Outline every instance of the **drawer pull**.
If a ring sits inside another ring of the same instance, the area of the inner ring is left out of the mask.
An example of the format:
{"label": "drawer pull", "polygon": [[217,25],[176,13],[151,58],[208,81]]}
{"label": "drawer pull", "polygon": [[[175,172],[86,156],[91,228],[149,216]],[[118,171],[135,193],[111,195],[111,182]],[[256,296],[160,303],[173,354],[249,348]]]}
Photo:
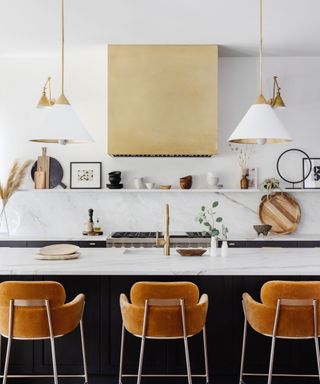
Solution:
{"label": "drawer pull", "polygon": [[229,245],[230,246],[235,246],[235,243],[233,242],[234,243],[230,242]]}
{"label": "drawer pull", "polygon": [[90,242],[89,245],[92,246],[96,245],[96,243],[94,242]]}

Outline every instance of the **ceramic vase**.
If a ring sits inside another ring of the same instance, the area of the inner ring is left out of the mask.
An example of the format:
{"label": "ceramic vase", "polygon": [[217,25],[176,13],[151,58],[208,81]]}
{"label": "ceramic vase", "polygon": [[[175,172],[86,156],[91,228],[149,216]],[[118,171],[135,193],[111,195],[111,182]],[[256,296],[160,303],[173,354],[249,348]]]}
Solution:
{"label": "ceramic vase", "polygon": [[216,257],[218,254],[218,248],[217,239],[215,237],[211,237],[210,251],[210,255],[214,257]]}
{"label": "ceramic vase", "polygon": [[226,257],[228,254],[228,243],[226,240],[222,242],[221,251],[221,257]]}

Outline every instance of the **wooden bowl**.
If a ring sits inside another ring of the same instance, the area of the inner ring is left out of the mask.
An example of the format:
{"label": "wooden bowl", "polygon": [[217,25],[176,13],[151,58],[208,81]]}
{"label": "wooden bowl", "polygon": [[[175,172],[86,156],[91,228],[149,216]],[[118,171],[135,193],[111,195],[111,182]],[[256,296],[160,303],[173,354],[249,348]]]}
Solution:
{"label": "wooden bowl", "polygon": [[194,248],[187,248],[185,249],[176,249],[177,253],[178,253],[182,256],[201,256],[207,251],[206,249]]}
{"label": "wooden bowl", "polygon": [[190,189],[192,186],[192,176],[191,175],[181,178],[180,179],[180,188],[183,189]]}
{"label": "wooden bowl", "polygon": [[160,185],[160,189],[167,190],[171,189],[171,185]]}

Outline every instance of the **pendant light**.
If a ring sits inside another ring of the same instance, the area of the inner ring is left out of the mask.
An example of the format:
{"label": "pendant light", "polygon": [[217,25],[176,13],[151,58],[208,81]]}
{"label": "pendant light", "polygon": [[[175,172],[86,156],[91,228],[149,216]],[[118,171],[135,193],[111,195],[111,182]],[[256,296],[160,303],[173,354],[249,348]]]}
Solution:
{"label": "pendant light", "polygon": [[[39,108],[48,108],[49,110],[45,120],[42,124],[41,130],[38,130],[37,137],[29,140],[34,142],[68,144],[87,143],[93,141],[90,135],[77,115],[71,106],[64,92],[65,71],[64,58],[65,51],[64,44],[64,0],[61,0],[61,35],[62,39],[61,50],[61,93],[57,100],[53,100],[51,97],[51,78],[49,77],[43,88],[42,95],[37,106]],[[47,95],[47,87],[49,91],[49,98]]]}
{"label": "pendant light", "polygon": [[277,95],[273,97],[272,102],[268,104],[263,94],[262,56],[262,47],[263,43],[262,36],[262,0],[260,0],[260,48],[259,52],[260,68],[260,93],[255,104],[253,104],[238,125],[228,140],[230,143],[247,144],[271,144],[292,142],[292,140],[289,134],[276,114],[272,107],[281,106],[285,106],[280,94],[280,90],[276,77],[274,80],[274,85],[277,86]]}

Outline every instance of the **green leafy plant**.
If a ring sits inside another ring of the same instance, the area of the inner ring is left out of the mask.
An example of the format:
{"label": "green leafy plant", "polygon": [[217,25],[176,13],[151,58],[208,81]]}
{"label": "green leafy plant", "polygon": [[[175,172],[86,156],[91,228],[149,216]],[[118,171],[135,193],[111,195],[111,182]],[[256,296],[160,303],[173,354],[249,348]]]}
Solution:
{"label": "green leafy plant", "polygon": [[223,240],[227,240],[229,231],[227,227],[223,224],[221,226],[221,230],[222,238]]}
{"label": "green leafy plant", "polygon": [[[210,207],[202,206],[200,211],[197,217],[197,221],[205,227],[204,231],[203,232],[208,234],[212,237],[218,238],[220,231],[215,224],[223,222],[223,218],[219,216],[217,218],[216,215],[217,213],[215,209],[218,207],[219,203],[218,201],[214,201],[211,205]],[[224,225],[221,229],[225,228],[227,229]],[[224,233],[227,234],[228,230]]]}

